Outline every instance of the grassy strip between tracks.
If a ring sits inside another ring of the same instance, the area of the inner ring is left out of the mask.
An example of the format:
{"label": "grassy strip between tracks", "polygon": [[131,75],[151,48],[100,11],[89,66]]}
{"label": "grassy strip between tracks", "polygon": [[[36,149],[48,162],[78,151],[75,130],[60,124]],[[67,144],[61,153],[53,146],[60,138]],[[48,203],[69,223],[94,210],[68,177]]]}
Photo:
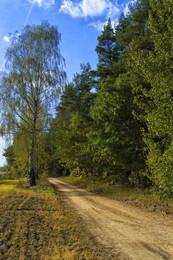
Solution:
{"label": "grassy strip between tracks", "polygon": [[118,200],[119,201],[124,201],[133,205],[146,209],[150,211],[158,212],[162,212],[164,214],[173,214],[173,198],[164,198],[159,196],[159,194],[153,194],[149,191],[145,191],[140,189],[135,189],[123,187],[119,185],[106,183],[107,182],[98,182],[87,179],[83,179],[78,177],[69,176],[67,177],[59,177],[58,179],[71,184],[77,185],[77,186],[107,197]]}
{"label": "grassy strip between tracks", "polygon": [[40,260],[54,259],[59,260],[67,260],[112,259],[118,259],[118,257],[112,256],[108,249],[104,249],[85,228],[79,216],[76,216],[72,209],[67,207],[63,199],[59,193],[55,193],[53,188],[48,183],[46,179],[41,179],[41,180],[38,186],[31,188],[27,186],[26,180],[0,180],[0,222],[1,234],[0,257],[2,259],[23,260],[25,259]]}

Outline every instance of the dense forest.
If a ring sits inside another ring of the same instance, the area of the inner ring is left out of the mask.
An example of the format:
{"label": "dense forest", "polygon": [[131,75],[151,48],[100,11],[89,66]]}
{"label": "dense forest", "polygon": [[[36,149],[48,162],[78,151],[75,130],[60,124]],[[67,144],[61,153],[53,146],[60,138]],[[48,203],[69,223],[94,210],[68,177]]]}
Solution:
{"label": "dense forest", "polygon": [[[30,185],[35,185],[35,179],[42,175],[52,175],[57,176],[70,174],[93,180],[101,180],[112,183],[118,183],[130,187],[148,189],[166,196],[173,196],[173,57],[173,0],[139,0],[130,6],[129,12],[126,16],[122,13],[117,26],[109,19],[105,25],[100,35],[95,49],[98,56],[98,64],[95,70],[91,68],[90,64],[81,64],[81,72],[74,75],[73,80],[69,83],[65,83],[65,74],[63,66],[63,59],[60,54],[59,47],[60,35],[55,28],[46,23],[36,27],[26,26],[22,34],[17,39],[13,37],[12,46],[7,51],[7,63],[10,73],[1,76],[1,106],[7,109],[1,122],[2,134],[8,131],[13,134],[13,144],[6,149],[4,153],[7,160],[8,168],[15,176],[30,176]],[[53,118],[50,114],[51,107],[55,101],[59,102],[56,106],[56,114]],[[32,45],[32,52],[28,59],[28,51]],[[40,44],[33,44],[33,40]],[[32,56],[35,50],[36,55]]]}

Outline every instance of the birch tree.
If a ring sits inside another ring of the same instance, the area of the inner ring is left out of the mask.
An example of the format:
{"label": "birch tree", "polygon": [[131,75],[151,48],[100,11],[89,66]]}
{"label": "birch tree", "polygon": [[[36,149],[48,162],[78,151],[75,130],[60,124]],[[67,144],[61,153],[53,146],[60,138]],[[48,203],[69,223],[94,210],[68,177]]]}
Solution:
{"label": "birch tree", "polygon": [[30,142],[29,151],[29,177],[31,186],[36,185],[34,163],[34,151],[38,134],[46,127],[48,116],[54,103],[57,100],[65,79],[65,73],[63,70],[64,64],[64,60],[60,53],[60,47],[59,47],[61,36],[56,27],[52,26],[47,22],[42,22],[42,24],[37,26],[31,25],[24,27],[21,34],[17,34],[11,37],[11,47],[6,52],[6,72],[2,74],[1,79],[1,88],[0,86],[2,120],[1,125],[5,131],[18,130],[20,129],[26,133],[29,137]]}

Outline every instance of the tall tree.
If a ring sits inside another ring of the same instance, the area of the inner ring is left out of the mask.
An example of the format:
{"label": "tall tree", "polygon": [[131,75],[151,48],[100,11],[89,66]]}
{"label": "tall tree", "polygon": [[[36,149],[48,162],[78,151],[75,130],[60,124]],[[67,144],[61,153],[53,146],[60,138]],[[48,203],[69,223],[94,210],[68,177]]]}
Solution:
{"label": "tall tree", "polygon": [[98,38],[98,44],[95,49],[98,55],[98,62],[96,74],[98,77],[103,78],[107,75],[111,74],[112,72],[110,68],[109,68],[113,63],[114,62],[118,60],[118,51],[116,39],[115,34],[115,28],[113,28],[112,23],[110,19],[108,19],[108,21],[106,25],[104,25],[104,27],[102,31],[102,33]]}
{"label": "tall tree", "polygon": [[60,105],[57,108],[57,116],[54,120],[51,131],[55,131],[56,146],[57,156],[65,167],[76,173],[86,172],[87,167],[89,164],[86,158],[84,148],[87,142],[87,134],[92,123],[92,120],[90,114],[90,105],[94,102],[95,94],[91,92],[93,85],[93,78],[91,75],[91,68],[89,64],[81,65],[81,73],[76,73],[71,83],[67,85],[61,99]]}
{"label": "tall tree", "polygon": [[144,138],[147,148],[147,156],[148,176],[152,181],[154,186],[165,195],[173,195],[173,166],[172,162],[173,148],[172,142],[173,138],[173,125],[172,121],[173,109],[173,85],[172,74],[173,60],[172,56],[173,48],[172,44],[173,28],[172,24],[173,20],[173,2],[169,0],[159,1],[149,0],[150,8],[148,14],[148,20],[145,26],[146,35],[150,35],[150,40],[152,43],[152,48],[139,48],[139,43],[137,47],[135,43],[133,43],[131,57],[135,74],[139,76],[145,84],[140,84],[138,79],[138,93],[136,103],[139,109],[142,110],[142,119],[145,123],[147,129],[144,133]]}
{"label": "tall tree", "polygon": [[[16,35],[11,38],[11,46],[6,53],[6,67],[8,72],[3,74],[1,78],[1,86],[0,90],[1,94],[1,102],[3,125],[5,130],[20,128],[28,134],[30,142],[29,153],[29,170],[30,186],[35,185],[34,153],[37,137],[37,133],[43,130],[46,126],[46,122],[48,118],[48,114],[52,105],[56,101],[62,87],[63,82],[65,78],[65,74],[63,70],[63,65],[64,61],[61,55],[59,46],[61,38],[57,28],[53,26],[50,26],[48,22],[43,22],[41,25],[35,26],[34,25],[25,27],[20,35]],[[22,120],[25,124],[19,124]]]}
{"label": "tall tree", "polygon": [[141,161],[139,157],[140,135],[139,126],[137,121],[133,115],[133,98],[132,89],[130,83],[130,75],[127,70],[126,48],[122,46],[118,41],[117,35],[117,31],[119,32],[129,25],[122,16],[118,28],[113,28],[110,19],[104,28],[101,35],[98,38],[98,45],[96,48],[98,55],[98,63],[96,75],[99,75],[98,86],[98,91],[96,97],[96,101],[94,105],[91,109],[91,114],[94,122],[92,131],[89,134],[89,142],[90,149],[93,154],[94,168],[94,173],[98,176],[106,178],[110,178],[116,181],[129,182],[129,177],[134,174],[139,170],[139,165],[141,165]]}

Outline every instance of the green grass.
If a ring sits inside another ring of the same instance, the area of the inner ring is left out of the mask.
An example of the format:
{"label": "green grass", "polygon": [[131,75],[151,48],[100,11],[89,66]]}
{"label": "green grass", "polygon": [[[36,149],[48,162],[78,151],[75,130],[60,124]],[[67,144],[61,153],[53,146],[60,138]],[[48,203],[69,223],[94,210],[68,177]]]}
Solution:
{"label": "green grass", "polygon": [[0,172],[0,180],[5,180],[12,179],[12,177],[10,173],[8,172]]}
{"label": "green grass", "polygon": [[48,193],[52,193],[53,195],[54,191],[54,190],[52,186],[50,186],[49,181],[48,183],[47,177],[42,177],[37,181],[37,185],[31,188],[31,189],[35,190],[39,192]]}

